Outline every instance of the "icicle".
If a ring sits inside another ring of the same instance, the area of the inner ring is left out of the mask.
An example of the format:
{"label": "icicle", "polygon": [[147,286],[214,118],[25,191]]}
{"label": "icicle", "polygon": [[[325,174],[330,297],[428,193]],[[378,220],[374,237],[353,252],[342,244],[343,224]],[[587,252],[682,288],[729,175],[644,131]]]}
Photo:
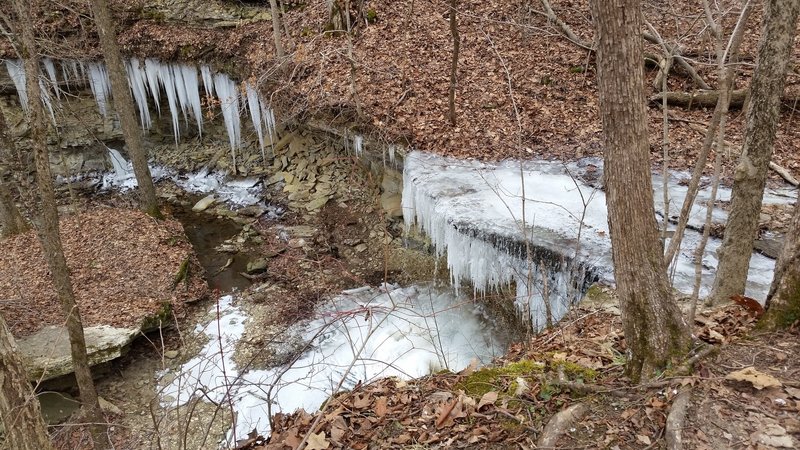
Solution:
{"label": "icicle", "polygon": [[353,147],[356,157],[360,158],[362,156],[363,152],[363,137],[360,135],[356,135],[353,139]]}
{"label": "icicle", "polygon": [[180,125],[178,115],[178,107],[176,98],[175,83],[173,77],[173,73],[170,67],[154,61],[158,66],[157,72],[158,78],[165,90],[167,97],[173,124],[174,135],[176,144],[179,142],[180,132]]}
{"label": "icicle", "polygon": [[181,65],[180,70],[182,74],[183,84],[186,91],[186,96],[187,100],[198,127],[198,132],[202,137],[202,123],[203,125],[202,111],[199,86],[197,74],[197,70],[194,66],[186,65]]}
{"label": "icicle", "polygon": [[110,84],[107,71],[103,63],[93,63],[89,63],[89,80],[90,86],[101,113],[104,117],[108,117],[108,99],[110,91]]}
{"label": "icicle", "polygon": [[214,94],[214,84],[212,75],[210,67],[206,65],[200,67],[205,92],[208,97],[212,97]]}
{"label": "icicle", "polygon": [[28,111],[28,100],[26,86],[26,76],[22,60],[13,60],[7,59],[5,62],[9,76],[14,84],[17,91],[22,109],[26,112]]}
{"label": "icicle", "polygon": [[43,104],[50,114],[53,124],[56,125],[56,123],[52,101],[49,90],[44,80],[40,78],[39,81],[41,100]]}
{"label": "icicle", "polygon": [[60,90],[58,86],[58,80],[57,82],[56,72],[53,60],[50,58],[45,58],[42,60],[43,66],[44,66],[56,95],[60,100]]}
{"label": "icicle", "polygon": [[232,152],[232,157],[235,171],[236,163],[236,149],[241,147],[241,138],[239,108],[239,95],[236,84],[225,74],[214,74],[214,85],[221,103],[221,108]]}
{"label": "icicle", "polygon": [[393,143],[388,146],[389,160],[392,165],[395,165],[396,161],[396,147]]}
{"label": "icicle", "polygon": [[274,150],[274,142],[276,138],[276,130],[274,113],[272,109],[263,101],[263,99],[259,98],[259,102],[261,107],[263,120],[269,137],[271,145]]}
{"label": "icicle", "polygon": [[264,123],[262,122],[261,111],[261,104],[257,90],[248,83],[245,83],[245,88],[248,106],[249,107],[251,119],[255,130],[257,134],[262,156],[262,160],[266,160],[264,149]]}
{"label": "icicle", "polygon": [[145,59],[145,71],[150,93],[156,105],[159,116],[161,115],[160,104],[160,91],[159,87],[158,76],[160,69],[160,63],[156,60],[148,58],[149,59]]}
{"label": "icicle", "polygon": [[141,66],[140,61],[136,58],[131,58],[126,67],[129,85],[133,96],[139,109],[141,126],[145,130],[149,130],[152,124],[147,99],[147,94],[145,84],[146,75]]}
{"label": "icicle", "polygon": [[188,128],[188,113],[187,115],[188,103],[187,92],[184,81],[182,72],[179,65],[173,63],[170,68],[175,85],[175,91],[177,95],[178,101],[186,125]]}

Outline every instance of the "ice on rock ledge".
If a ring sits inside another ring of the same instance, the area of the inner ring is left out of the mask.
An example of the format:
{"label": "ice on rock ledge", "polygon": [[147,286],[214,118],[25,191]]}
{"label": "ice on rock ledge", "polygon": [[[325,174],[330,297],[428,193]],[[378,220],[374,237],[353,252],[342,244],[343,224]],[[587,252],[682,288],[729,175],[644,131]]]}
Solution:
{"label": "ice on rock ledge", "polygon": [[[239,107],[240,98],[239,85],[223,73],[215,73],[207,66],[200,66],[200,78],[197,67],[185,64],[164,63],[152,58],[141,60],[132,57],[125,65],[130,90],[138,108],[142,129],[147,130],[153,125],[148,103],[152,100],[160,116],[162,90],[166,96],[176,144],[180,142],[181,128],[179,117],[183,116],[184,122],[187,126],[191,115],[199,133],[202,137],[203,126],[202,93],[210,97],[216,92],[220,102],[223,118],[234,160],[238,149],[242,146],[241,115],[245,110]],[[50,87],[54,88],[57,99],[61,100],[55,66],[57,62],[61,65],[62,76],[67,85],[88,82],[100,112],[104,117],[108,117],[111,94],[110,82],[106,66],[101,62],[84,63],[77,61],[56,61],[45,57],[42,63],[51,83],[40,82],[42,89],[42,100],[55,122],[55,116]],[[275,117],[273,111],[252,84],[245,83],[245,96],[263,156],[267,136],[273,141],[275,130]],[[5,60],[5,66],[17,90],[23,109],[27,109],[26,74],[21,60]],[[203,91],[199,90],[202,79]]]}
{"label": "ice on rock ledge", "polygon": [[[521,162],[484,163],[447,158],[416,151],[405,157],[402,205],[407,228],[415,224],[430,237],[438,255],[447,254],[447,263],[454,285],[468,280],[479,293],[494,290],[514,282],[517,288],[517,304],[521,313],[529,314],[534,328],[542,326],[547,311],[545,301],[549,301],[552,318],[557,321],[580,296],[589,283],[595,280],[613,283],[611,249],[605,194],[581,181],[575,176],[580,166],[551,162]],[[694,280],[693,252],[701,235],[688,229],[673,274],[673,286],[685,293],[691,292]],[[747,294],[755,298],[764,298],[771,282],[774,261],[755,253],[752,257]],[[701,293],[706,296],[713,280],[718,240],[712,239],[705,250],[704,263],[713,269],[703,271]]]}

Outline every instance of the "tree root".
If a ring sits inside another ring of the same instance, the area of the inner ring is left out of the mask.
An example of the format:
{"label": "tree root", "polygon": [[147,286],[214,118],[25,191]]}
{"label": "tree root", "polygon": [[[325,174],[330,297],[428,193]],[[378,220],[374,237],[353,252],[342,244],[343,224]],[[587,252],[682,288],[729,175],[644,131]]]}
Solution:
{"label": "tree root", "polygon": [[583,403],[579,403],[570,406],[554,415],[548,422],[538,439],[535,447],[541,449],[548,448],[554,448],[558,439],[587,413],[589,409],[587,404]]}
{"label": "tree root", "polygon": [[665,438],[667,450],[681,450],[684,448],[683,441],[683,436],[682,432],[684,428],[684,423],[692,391],[688,388],[683,388],[675,398],[670,409],[666,422],[665,431]]}

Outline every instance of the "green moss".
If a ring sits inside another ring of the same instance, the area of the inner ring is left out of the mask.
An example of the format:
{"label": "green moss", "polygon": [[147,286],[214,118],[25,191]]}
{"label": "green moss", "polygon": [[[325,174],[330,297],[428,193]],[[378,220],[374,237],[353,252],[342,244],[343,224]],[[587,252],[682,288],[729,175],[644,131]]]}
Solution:
{"label": "green moss", "polygon": [[586,69],[584,66],[580,65],[578,65],[570,67],[569,71],[572,73],[583,73],[587,70]]}
{"label": "green moss", "polygon": [[173,291],[177,286],[182,281],[188,285],[190,262],[190,258],[186,257],[181,264],[174,278],[172,287]]}
{"label": "green moss", "polygon": [[164,324],[167,323],[172,313],[172,304],[168,301],[163,301],[160,308],[154,315],[144,318],[140,327],[143,334],[144,333],[158,329]]}
{"label": "green moss", "polygon": [[[800,277],[797,276],[792,279],[785,279],[781,281],[781,286],[776,293],[784,297],[777,301],[773,300],[762,319],[758,322],[758,328],[766,330],[777,330],[787,328],[800,319]],[[789,277],[792,275],[786,272],[783,277]]]}
{"label": "green moss", "polygon": [[583,381],[594,381],[597,377],[597,372],[593,369],[568,361],[561,360],[557,361],[553,361],[552,366],[557,371],[561,370],[568,379]]}
{"label": "green moss", "polygon": [[490,367],[477,370],[457,384],[457,389],[461,389],[468,395],[475,397],[480,397],[489,392],[493,391],[502,392],[511,395],[516,391],[516,378],[521,377],[530,377],[535,374],[541,374],[544,368],[544,364],[529,360],[522,360],[522,361],[511,363],[501,367]]}
{"label": "green moss", "polygon": [[373,8],[369,8],[371,9],[368,9],[365,16],[367,21],[367,22],[371,24],[376,22],[377,20],[377,13],[375,9]]}

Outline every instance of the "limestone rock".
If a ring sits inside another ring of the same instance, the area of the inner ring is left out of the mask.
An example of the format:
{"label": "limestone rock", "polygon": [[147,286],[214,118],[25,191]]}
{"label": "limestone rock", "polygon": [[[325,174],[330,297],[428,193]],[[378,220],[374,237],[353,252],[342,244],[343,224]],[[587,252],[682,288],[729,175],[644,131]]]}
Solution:
{"label": "limestone rock", "polygon": [[390,217],[403,217],[401,194],[387,194],[385,193],[381,195],[381,205],[386,214]]}
{"label": "limestone rock", "polygon": [[[19,350],[23,358],[31,380],[47,380],[71,373],[73,369],[68,334],[65,326],[48,326],[34,334],[18,340]],[[119,357],[126,353],[130,344],[141,331],[134,329],[118,328],[110,326],[103,325],[99,326],[88,327],[84,330],[90,366],[110,361]]]}
{"label": "limestone rock", "polygon": [[268,264],[267,259],[261,258],[255,260],[247,262],[246,272],[249,274],[258,274],[266,272]]}
{"label": "limestone rock", "polygon": [[198,212],[202,212],[208,208],[216,202],[216,197],[212,194],[205,197],[196,203],[192,208],[193,211]]}

